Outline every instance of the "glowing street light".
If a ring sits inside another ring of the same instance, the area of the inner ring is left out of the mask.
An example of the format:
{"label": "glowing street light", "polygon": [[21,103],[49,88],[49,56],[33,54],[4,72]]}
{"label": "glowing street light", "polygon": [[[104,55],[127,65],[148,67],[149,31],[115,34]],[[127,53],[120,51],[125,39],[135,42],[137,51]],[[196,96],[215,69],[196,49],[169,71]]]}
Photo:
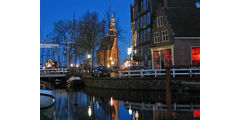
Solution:
{"label": "glowing street light", "polygon": [[112,61],[111,63],[113,66],[114,62],[114,61]]}
{"label": "glowing street light", "polygon": [[88,53],[87,58],[91,58],[91,55],[89,54]]}
{"label": "glowing street light", "polygon": [[73,67],[73,64],[69,65],[72,67]]}
{"label": "glowing street light", "polygon": [[112,57],[110,57],[110,60],[112,60]]}
{"label": "glowing street light", "polygon": [[129,47],[128,50],[127,54],[128,53],[129,56],[132,52],[132,47]]}
{"label": "glowing street light", "polygon": [[108,63],[107,67],[109,68],[110,66]]}
{"label": "glowing street light", "polygon": [[79,67],[78,63],[76,66],[77,67]]}

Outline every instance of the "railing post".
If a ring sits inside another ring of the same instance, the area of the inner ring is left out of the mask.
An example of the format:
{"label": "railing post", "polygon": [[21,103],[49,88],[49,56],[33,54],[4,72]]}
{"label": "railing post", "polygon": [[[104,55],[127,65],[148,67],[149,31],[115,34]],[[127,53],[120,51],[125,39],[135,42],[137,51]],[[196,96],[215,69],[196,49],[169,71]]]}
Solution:
{"label": "railing post", "polygon": [[131,76],[130,75],[130,71],[128,71],[128,75],[129,79]]}
{"label": "railing post", "polygon": [[143,71],[141,69],[141,77],[143,77]]}
{"label": "railing post", "polygon": [[192,70],[191,67],[189,73],[190,71],[190,77],[192,77]]}
{"label": "railing post", "polygon": [[192,102],[190,106],[191,106],[191,111],[193,111],[193,107]]}
{"label": "railing post", "polygon": [[155,77],[157,77],[157,73],[156,75],[157,71],[155,69],[154,72]]}
{"label": "railing post", "polygon": [[175,77],[175,69],[173,67],[172,71],[173,73],[173,77]]}

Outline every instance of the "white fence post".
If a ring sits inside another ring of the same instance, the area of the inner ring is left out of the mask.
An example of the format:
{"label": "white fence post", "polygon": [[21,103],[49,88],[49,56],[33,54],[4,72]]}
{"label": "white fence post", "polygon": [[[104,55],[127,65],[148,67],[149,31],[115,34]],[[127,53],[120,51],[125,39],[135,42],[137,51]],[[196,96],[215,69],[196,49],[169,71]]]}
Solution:
{"label": "white fence post", "polygon": [[173,73],[173,77],[175,77],[175,69],[173,67],[172,71]]}
{"label": "white fence post", "polygon": [[192,77],[192,69],[190,69],[189,74],[190,72],[190,77]]}

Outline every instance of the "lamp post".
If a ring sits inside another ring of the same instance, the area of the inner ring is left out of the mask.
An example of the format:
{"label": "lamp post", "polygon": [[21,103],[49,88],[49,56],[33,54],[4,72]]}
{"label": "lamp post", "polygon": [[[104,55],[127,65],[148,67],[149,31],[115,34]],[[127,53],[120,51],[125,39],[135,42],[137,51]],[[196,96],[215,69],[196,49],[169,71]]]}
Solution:
{"label": "lamp post", "polygon": [[87,62],[88,67],[87,68],[89,72],[89,76],[90,74],[90,68],[89,63],[90,61],[90,65],[91,63],[90,59],[91,61],[91,54],[89,54],[88,53],[87,58],[89,61],[89,62]]}
{"label": "lamp post", "polygon": [[132,47],[133,46],[129,46],[128,49],[127,53],[130,57],[129,58],[130,61],[131,59]]}

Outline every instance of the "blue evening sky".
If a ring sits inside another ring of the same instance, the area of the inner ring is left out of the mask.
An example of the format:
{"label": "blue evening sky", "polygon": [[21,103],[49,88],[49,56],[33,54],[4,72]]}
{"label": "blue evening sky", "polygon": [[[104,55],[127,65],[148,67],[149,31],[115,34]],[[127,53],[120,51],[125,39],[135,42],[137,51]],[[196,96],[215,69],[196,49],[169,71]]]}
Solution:
{"label": "blue evening sky", "polygon": [[119,40],[120,55],[120,59],[121,63],[128,57],[127,52],[127,48],[130,46],[131,42],[131,34],[130,13],[130,5],[132,0],[40,0],[40,39],[42,40],[46,39],[47,34],[51,33],[53,30],[53,23],[59,20],[60,19],[72,19],[73,13],[74,10],[76,18],[81,16],[82,14],[88,10],[97,12],[102,16],[109,7],[110,5],[117,14],[120,20],[120,24],[122,27],[124,31],[123,38],[124,36],[124,41]]}

